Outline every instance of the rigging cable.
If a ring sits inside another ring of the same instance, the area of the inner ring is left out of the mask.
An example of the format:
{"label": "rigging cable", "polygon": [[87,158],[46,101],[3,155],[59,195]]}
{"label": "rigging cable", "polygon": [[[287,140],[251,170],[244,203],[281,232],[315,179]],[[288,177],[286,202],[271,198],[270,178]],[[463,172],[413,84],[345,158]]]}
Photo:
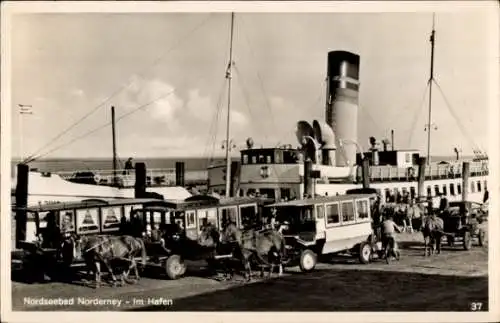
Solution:
{"label": "rigging cable", "polygon": [[[263,81],[257,68],[255,68],[255,69],[259,83],[260,86],[264,96],[265,107],[268,109],[271,119],[272,129],[277,129],[274,116],[271,108],[268,101],[268,96],[264,86]],[[249,38],[245,28],[242,28],[245,39],[250,50],[250,51],[252,58],[256,60],[255,53],[252,46]],[[245,25],[245,23],[243,17],[240,18],[240,19],[242,23],[241,26]]]}
{"label": "rigging cable", "polygon": [[[239,76],[240,81],[241,89],[247,108],[248,109],[251,120],[253,120],[253,114],[251,110],[250,103],[250,101],[248,93],[245,89],[243,78],[238,70],[235,66],[234,70],[236,71],[237,76]],[[276,165],[274,164],[270,164],[270,167],[273,171],[277,177],[279,181],[283,180],[282,176],[280,176],[279,171],[276,170]],[[269,138],[267,131],[264,130],[263,133],[265,140],[268,140]]]}
{"label": "rigging cable", "polygon": [[210,163],[214,156],[213,156],[217,139],[218,126],[220,119],[222,107],[222,101],[224,97],[227,79],[224,80],[216,106],[216,111],[212,120],[211,126],[209,130],[209,134],[208,139],[205,146],[205,151],[203,155],[207,157],[207,159]]}
{"label": "rigging cable", "polygon": [[416,109],[412,119],[413,120],[412,125],[410,129],[408,140],[408,145],[406,146],[410,147],[413,139],[413,135],[415,130],[418,118],[418,117],[423,109],[426,97],[427,97],[427,92],[431,82],[427,82],[427,86],[425,87],[424,91],[419,108],[420,109]]}
{"label": "rigging cable", "polygon": [[463,125],[460,121],[460,120],[451,106],[451,105],[444,93],[441,87],[437,82],[438,81],[434,81],[444,100],[445,104],[449,110],[451,114],[455,120],[459,128],[466,139],[470,142],[471,146],[474,150],[482,151],[480,148],[474,141]]}
{"label": "rigging cable", "polygon": [[[218,128],[222,107],[222,100],[226,92],[226,85],[228,81],[227,77],[223,78],[222,88],[219,97],[216,104],[216,110],[209,132],[209,137],[206,144],[205,149],[203,156],[207,157],[208,164],[209,166],[214,159],[215,151],[215,147],[217,142]],[[229,53],[225,54],[223,65],[221,69],[227,69],[226,65],[229,60]],[[230,41],[230,33],[228,33],[224,48],[227,48]]]}
{"label": "rigging cable", "polygon": [[[32,162],[49,154],[53,152],[69,145],[90,135],[112,124],[109,122],[102,125],[82,135],[77,137],[70,141],[63,144],[59,145],[45,153],[29,159],[24,162],[28,163]],[[142,109],[160,100],[169,96],[175,92],[175,90],[172,91],[157,98],[147,103],[142,105],[127,113],[126,113],[115,120],[116,123],[121,120]]]}
{"label": "rigging cable", "polygon": [[[124,85],[122,85],[102,102],[96,106],[88,113],[71,125],[66,129],[52,139],[46,144],[36,151],[22,162],[29,162],[26,160],[34,160],[34,158],[38,158],[36,155],[67,133],[73,128],[82,122],[117,95],[124,90],[130,87],[134,82],[134,78]],[[169,54],[188,39],[193,34],[199,29],[206,24],[212,16],[211,12],[208,17],[199,24],[197,25],[182,37],[172,46],[165,52],[163,53],[148,66],[139,73],[136,73],[140,76],[143,76],[148,70],[155,66],[163,60],[165,56]]]}

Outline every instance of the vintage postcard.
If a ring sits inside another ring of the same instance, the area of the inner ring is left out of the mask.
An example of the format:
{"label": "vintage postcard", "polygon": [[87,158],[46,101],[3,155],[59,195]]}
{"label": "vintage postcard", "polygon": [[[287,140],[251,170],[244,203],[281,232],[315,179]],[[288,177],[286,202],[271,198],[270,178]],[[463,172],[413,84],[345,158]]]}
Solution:
{"label": "vintage postcard", "polygon": [[2,2],[1,157],[2,318],[7,322],[180,320],[287,322],[365,322],[485,322],[498,320],[498,233],[499,16],[494,2],[226,2],[38,2]]}

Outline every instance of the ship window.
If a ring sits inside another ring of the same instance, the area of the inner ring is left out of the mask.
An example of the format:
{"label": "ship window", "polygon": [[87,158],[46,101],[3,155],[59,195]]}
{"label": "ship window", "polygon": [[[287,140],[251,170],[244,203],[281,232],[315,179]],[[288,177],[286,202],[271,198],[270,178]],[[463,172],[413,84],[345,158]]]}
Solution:
{"label": "ship window", "polygon": [[283,161],[281,161],[285,164],[296,164],[298,160],[297,161],[297,156],[295,152],[293,151],[283,151]]}
{"label": "ship window", "polygon": [[427,195],[428,197],[432,196],[432,191],[431,186],[427,186]]}
{"label": "ship window", "polygon": [[265,195],[269,198],[275,199],[275,190],[273,189],[265,188],[261,188],[260,191],[261,195]]}
{"label": "ship window", "polygon": [[251,161],[252,164],[256,164],[257,162],[257,157],[256,156],[252,156]]}
{"label": "ship window", "polygon": [[459,182],[457,185],[457,194],[461,194],[462,193],[461,190],[461,185]]}
{"label": "ship window", "polygon": [[439,195],[440,193],[439,186],[437,185],[434,186],[435,195]]}
{"label": "ship window", "polygon": [[411,159],[410,158],[410,153],[406,153],[405,156],[405,161],[406,163],[410,163]]}
{"label": "ship window", "polygon": [[280,191],[281,195],[281,199],[284,199],[289,200],[291,196],[291,192],[289,188],[281,188]]}
{"label": "ship window", "polygon": [[247,195],[248,196],[254,195],[256,194],[256,190],[252,188],[250,188],[249,190],[248,188]]}
{"label": "ship window", "polygon": [[447,187],[448,186],[444,185],[442,187],[443,190],[442,191],[444,195],[447,195]]}
{"label": "ship window", "polygon": [[480,192],[481,192],[481,183],[479,180],[477,183],[477,191]]}
{"label": "ship window", "polygon": [[455,195],[455,187],[453,183],[451,183],[450,186],[450,195],[453,196]]}
{"label": "ship window", "polygon": [[271,164],[272,163],[271,159],[272,161],[271,156],[267,155],[269,156],[266,156],[266,163]]}
{"label": "ship window", "polygon": [[471,193],[475,193],[475,185],[474,181],[471,181],[470,189],[471,187]]}
{"label": "ship window", "polygon": [[280,164],[282,161],[281,154],[282,156],[282,151],[278,150],[276,150],[274,154],[274,157],[275,163]]}
{"label": "ship window", "polygon": [[391,194],[390,189],[386,188],[385,191],[385,202],[388,203],[390,202]]}
{"label": "ship window", "polygon": [[336,202],[335,204],[327,205],[326,208],[327,224],[331,225],[338,224],[340,223],[339,210],[339,206]]}
{"label": "ship window", "polygon": [[487,182],[485,179],[484,183],[484,187],[486,191],[487,189]]}
{"label": "ship window", "polygon": [[243,154],[243,164],[248,164],[248,155],[247,154]]}
{"label": "ship window", "polygon": [[260,164],[265,162],[265,157],[263,155],[259,155],[258,159],[258,163],[260,163]]}
{"label": "ship window", "polygon": [[410,195],[411,199],[414,199],[416,196],[416,191],[415,187],[410,187]]}

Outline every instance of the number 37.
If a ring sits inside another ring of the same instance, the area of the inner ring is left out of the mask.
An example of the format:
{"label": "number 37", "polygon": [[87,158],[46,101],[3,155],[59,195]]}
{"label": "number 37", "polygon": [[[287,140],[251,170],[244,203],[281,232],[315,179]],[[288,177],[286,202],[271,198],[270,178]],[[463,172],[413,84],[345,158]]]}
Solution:
{"label": "number 37", "polygon": [[483,304],[482,302],[472,302],[470,305],[471,312],[472,311],[478,311],[482,310]]}

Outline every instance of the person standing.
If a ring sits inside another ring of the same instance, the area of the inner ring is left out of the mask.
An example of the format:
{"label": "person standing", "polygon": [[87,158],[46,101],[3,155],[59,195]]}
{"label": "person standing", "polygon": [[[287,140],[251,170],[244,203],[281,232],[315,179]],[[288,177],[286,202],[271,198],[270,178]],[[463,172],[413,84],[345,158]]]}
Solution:
{"label": "person standing", "polygon": [[126,175],[130,174],[130,171],[133,170],[134,167],[133,166],[132,157],[131,157],[129,158],[128,158],[126,162],[124,167],[124,171],[123,174]]}

